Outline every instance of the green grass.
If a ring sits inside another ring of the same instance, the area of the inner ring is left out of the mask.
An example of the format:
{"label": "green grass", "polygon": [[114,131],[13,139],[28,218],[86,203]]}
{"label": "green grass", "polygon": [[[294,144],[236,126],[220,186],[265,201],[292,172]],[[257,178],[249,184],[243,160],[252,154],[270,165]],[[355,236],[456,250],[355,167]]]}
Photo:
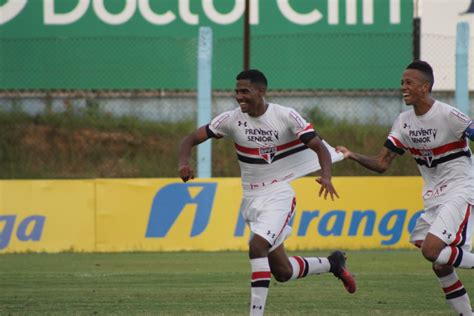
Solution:
{"label": "green grass", "polygon": [[[59,254],[0,254],[0,315],[103,315],[107,314],[134,315],[248,315],[249,293],[249,263],[245,252],[181,252],[175,253]],[[278,283],[272,280],[265,315],[452,315],[428,262],[416,251],[397,251],[348,251],[348,265],[357,279],[358,289],[354,295],[346,293],[341,283],[330,274],[319,275],[285,283]],[[467,290],[474,294],[473,271],[461,270],[459,274]],[[327,252],[298,252],[306,256],[325,256]]]}

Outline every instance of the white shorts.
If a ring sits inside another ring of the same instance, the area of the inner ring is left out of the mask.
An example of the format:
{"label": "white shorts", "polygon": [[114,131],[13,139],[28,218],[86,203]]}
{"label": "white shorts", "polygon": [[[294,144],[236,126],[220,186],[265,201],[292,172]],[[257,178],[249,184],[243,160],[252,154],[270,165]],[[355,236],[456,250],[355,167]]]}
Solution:
{"label": "white shorts", "polygon": [[442,240],[448,245],[461,247],[463,250],[470,251],[472,247],[473,216],[471,216],[472,206],[462,198],[456,198],[446,203],[426,209],[424,213],[417,219],[415,227],[410,237],[410,242],[415,243],[415,242],[424,240],[427,234],[430,233],[436,236]]}
{"label": "white shorts", "polygon": [[243,217],[250,228],[252,234],[256,234],[267,240],[271,246],[270,252],[282,244],[291,233],[291,229],[290,222],[294,215],[296,204],[294,192],[290,184],[282,182],[271,186],[271,188],[261,191],[261,195],[254,197],[244,197],[241,206],[241,212]]}

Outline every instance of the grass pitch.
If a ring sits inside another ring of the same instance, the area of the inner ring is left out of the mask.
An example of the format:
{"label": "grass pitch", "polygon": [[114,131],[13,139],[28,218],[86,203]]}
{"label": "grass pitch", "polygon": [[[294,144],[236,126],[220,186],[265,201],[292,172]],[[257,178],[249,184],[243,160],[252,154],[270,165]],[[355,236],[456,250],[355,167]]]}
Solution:
{"label": "grass pitch", "polygon": [[[250,268],[246,253],[240,252],[183,252],[175,253],[59,254],[0,254],[0,315],[248,315]],[[452,315],[429,263],[416,251],[391,251],[348,251],[348,265],[358,281],[358,291],[353,295],[346,293],[340,281],[330,274],[319,275],[285,283],[278,283],[272,279],[265,315]],[[457,270],[464,285],[474,299],[474,271]],[[328,252],[296,252],[299,256],[326,256]]]}

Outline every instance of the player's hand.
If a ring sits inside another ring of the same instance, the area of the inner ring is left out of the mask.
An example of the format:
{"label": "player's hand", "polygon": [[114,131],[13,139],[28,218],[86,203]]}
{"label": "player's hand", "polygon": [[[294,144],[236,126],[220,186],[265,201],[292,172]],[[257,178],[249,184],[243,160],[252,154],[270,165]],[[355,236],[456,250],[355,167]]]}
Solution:
{"label": "player's hand", "polygon": [[319,197],[321,197],[324,193],[324,199],[326,200],[329,193],[332,201],[334,201],[334,197],[335,195],[338,199],[339,197],[339,196],[336,191],[332,184],[331,180],[322,178],[323,177],[320,177],[315,180],[321,185],[321,187],[319,193]]}
{"label": "player's hand", "polygon": [[187,182],[189,180],[194,179],[194,172],[193,168],[189,165],[185,164],[187,165],[183,165],[179,166],[179,175],[183,182]]}
{"label": "player's hand", "polygon": [[335,148],[336,152],[341,153],[343,154],[343,158],[345,159],[349,158],[352,153],[350,150],[343,146],[336,146]]}

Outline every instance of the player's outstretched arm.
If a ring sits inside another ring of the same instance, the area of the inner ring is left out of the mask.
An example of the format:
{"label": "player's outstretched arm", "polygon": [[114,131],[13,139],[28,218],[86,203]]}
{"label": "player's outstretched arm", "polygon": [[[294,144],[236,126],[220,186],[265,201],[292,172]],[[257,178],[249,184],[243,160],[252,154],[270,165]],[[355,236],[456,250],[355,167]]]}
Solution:
{"label": "player's outstretched arm", "polygon": [[316,152],[321,168],[321,177],[317,178],[316,180],[321,186],[319,193],[319,196],[324,196],[324,199],[327,199],[328,193],[333,201],[335,197],[339,198],[339,197],[331,181],[332,174],[331,170],[332,164],[331,155],[319,136],[316,136],[306,143],[306,146],[310,148]]}
{"label": "player's outstretched arm", "polygon": [[398,154],[392,151],[385,147],[383,147],[379,153],[375,156],[371,156],[355,153],[343,146],[336,146],[336,151],[341,153],[344,155],[344,159],[351,159],[356,161],[360,164],[368,169],[381,173],[385,172],[390,166],[393,160]]}
{"label": "player's outstretched arm", "polygon": [[206,130],[206,126],[202,126],[190,134],[185,137],[180,143],[178,157],[179,161],[178,170],[180,178],[185,182],[191,179],[194,179],[194,175],[195,176],[193,167],[189,163],[189,157],[191,156],[192,148],[197,145],[207,140],[209,137]]}

